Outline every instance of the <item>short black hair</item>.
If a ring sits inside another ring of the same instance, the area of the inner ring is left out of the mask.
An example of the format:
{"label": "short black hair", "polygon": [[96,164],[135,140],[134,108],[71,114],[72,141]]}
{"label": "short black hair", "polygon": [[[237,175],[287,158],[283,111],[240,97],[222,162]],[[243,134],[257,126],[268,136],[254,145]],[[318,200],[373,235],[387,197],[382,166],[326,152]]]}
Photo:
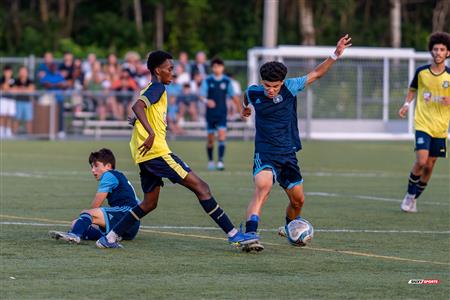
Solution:
{"label": "short black hair", "polygon": [[224,67],[224,62],[221,58],[217,57],[216,57],[212,59],[210,63],[211,67],[212,67],[216,64],[223,65]]}
{"label": "short black hair", "polygon": [[266,80],[272,82],[278,81],[282,81],[285,79],[287,72],[287,68],[283,63],[275,61],[271,61],[271,62],[264,63],[260,68],[260,72],[261,78],[262,80]]}
{"label": "short black hair", "polygon": [[161,65],[168,59],[173,59],[172,55],[169,53],[161,50],[157,50],[150,53],[147,60],[147,67],[149,71],[150,71],[152,75],[155,75],[155,69]]}
{"label": "short black hair", "polygon": [[12,67],[9,65],[5,65],[3,69],[3,71],[10,70],[12,70]]}
{"label": "short black hair", "polygon": [[432,34],[429,39],[428,48],[429,52],[430,50],[431,52],[435,44],[442,44],[446,46],[448,51],[449,49],[450,51],[450,34],[449,34],[445,32],[436,32]]}
{"label": "short black hair", "polygon": [[91,152],[89,158],[89,165],[91,165],[97,161],[102,163],[105,165],[109,163],[110,164],[111,164],[112,169],[115,169],[115,157],[113,153],[110,149],[104,148],[101,149],[95,152]]}

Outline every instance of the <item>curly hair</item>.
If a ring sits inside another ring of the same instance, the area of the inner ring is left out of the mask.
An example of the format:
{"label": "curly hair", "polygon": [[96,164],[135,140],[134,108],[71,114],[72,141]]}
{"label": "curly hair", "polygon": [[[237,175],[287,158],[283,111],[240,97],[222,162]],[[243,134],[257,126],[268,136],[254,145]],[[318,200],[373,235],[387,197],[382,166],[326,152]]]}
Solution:
{"label": "curly hair", "polygon": [[435,44],[442,44],[446,46],[448,51],[449,49],[450,51],[450,34],[445,32],[436,32],[432,34],[429,39],[428,48],[429,51],[433,51],[432,50]]}
{"label": "curly hair", "polygon": [[150,53],[147,60],[147,67],[149,71],[150,71],[152,75],[155,75],[155,69],[164,63],[167,59],[171,59],[173,58],[171,54],[167,52],[161,50],[157,50]]}
{"label": "curly hair", "polygon": [[261,78],[262,80],[266,80],[272,82],[278,81],[282,81],[285,79],[287,72],[287,68],[283,63],[275,61],[271,61],[271,62],[264,63],[260,68],[260,72]]}

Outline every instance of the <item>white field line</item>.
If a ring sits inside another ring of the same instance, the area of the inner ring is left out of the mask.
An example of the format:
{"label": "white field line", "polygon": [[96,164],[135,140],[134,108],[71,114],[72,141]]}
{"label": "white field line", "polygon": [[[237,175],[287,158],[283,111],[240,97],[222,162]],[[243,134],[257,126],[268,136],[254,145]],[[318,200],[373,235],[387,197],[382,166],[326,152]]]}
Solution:
{"label": "white field line", "polygon": [[[450,231],[407,230],[381,230],[359,229],[315,229],[315,232],[334,233],[377,233],[408,234],[450,234]],[[150,226],[142,225],[141,227],[142,229],[165,230],[169,229],[178,230],[191,230],[214,231],[220,231],[221,229],[214,227],[187,226],[170,226],[166,225],[158,226]],[[11,225],[24,226],[47,227],[69,227],[69,224],[53,223],[20,222],[2,221],[0,225]],[[260,232],[277,232],[277,229],[261,229]]]}

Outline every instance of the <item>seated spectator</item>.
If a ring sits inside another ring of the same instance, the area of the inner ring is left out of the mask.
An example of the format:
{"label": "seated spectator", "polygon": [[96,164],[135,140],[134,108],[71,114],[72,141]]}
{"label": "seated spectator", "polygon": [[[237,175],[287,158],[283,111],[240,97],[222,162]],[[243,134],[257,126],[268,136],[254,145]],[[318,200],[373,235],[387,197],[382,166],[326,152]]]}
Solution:
{"label": "seated spectator", "polygon": [[92,68],[94,64],[97,60],[96,54],[94,53],[89,53],[86,61],[83,61],[82,66],[82,70],[84,74],[86,74],[92,71]]}
{"label": "seated spectator", "polygon": [[104,64],[104,68],[103,72],[104,72],[106,76],[110,76],[113,74],[117,74],[120,72],[121,68],[120,63],[119,65],[117,57],[114,53],[110,53],[107,58],[107,61],[105,65]]}
{"label": "seated spectator", "polygon": [[59,71],[66,81],[67,83],[69,88],[73,87],[74,82],[73,81],[74,60],[74,55],[70,52],[66,52],[63,57],[63,61],[59,66]]}
{"label": "seated spectator", "polygon": [[140,60],[140,56],[137,52],[133,51],[130,51],[125,54],[124,60],[125,62],[121,65],[122,69],[128,70],[128,72],[133,79],[133,80],[137,81],[139,66],[141,64]]}
{"label": "seated spectator", "polygon": [[3,69],[3,74],[0,80],[0,138],[11,138],[13,135],[13,119],[16,113],[16,104],[14,99],[10,93],[15,83],[13,76],[13,71],[11,66],[5,65]]}
{"label": "seated spectator", "polygon": [[199,51],[196,55],[195,63],[192,65],[191,70],[191,78],[193,78],[195,73],[197,73],[197,72],[201,75],[202,79],[206,78],[206,77],[209,73],[209,68],[206,62],[206,55],[203,51]]}
{"label": "seated spectator", "polygon": [[[84,88],[84,74],[82,71],[81,64],[82,66],[82,61],[78,58],[74,60],[74,66],[72,75],[73,79],[73,83],[72,87],[73,91],[72,96],[71,102],[72,100],[73,109],[74,113],[76,116],[83,111],[83,104],[84,104],[82,92]],[[92,107],[87,108],[89,111],[93,111],[96,108]]]}
{"label": "seated spectator", "polygon": [[[196,72],[195,74],[194,72],[194,76],[190,83],[190,85],[191,93],[192,93],[198,96],[200,95],[200,90],[202,82],[202,77],[200,73]],[[199,105],[198,108],[198,117],[199,119],[203,119],[205,117],[206,109],[205,105]]]}
{"label": "seated spectator", "polygon": [[25,122],[26,131],[29,135],[33,133],[32,119],[33,121],[33,97],[27,94],[34,92],[35,88],[33,81],[29,79],[28,71],[26,67],[22,66],[19,70],[18,77],[15,81],[13,89],[17,94],[16,99],[16,112],[14,128],[14,133],[17,134],[19,130],[20,122]]}
{"label": "seated spectator", "polygon": [[190,84],[186,82],[183,86],[181,94],[178,95],[176,99],[176,103],[178,104],[179,108],[179,114],[181,119],[185,119],[186,109],[188,113],[191,121],[198,121],[198,114],[197,109],[199,100],[199,96],[192,93],[190,88]]}
{"label": "seated spectator", "polygon": [[188,84],[189,84],[191,80],[190,75],[189,73],[185,71],[185,69],[184,65],[180,64],[178,66],[177,64],[175,71],[177,75],[177,83],[182,86],[187,83]]}
{"label": "seated spectator", "polygon": [[175,135],[179,135],[184,133],[183,129],[179,126],[179,108],[176,102],[176,98],[174,97],[170,97],[168,101],[167,113],[168,129]]}
{"label": "seated spectator", "polygon": [[185,72],[187,72],[191,77],[191,65],[190,65],[188,56],[187,52],[183,51],[179,53],[178,64],[176,65],[182,65],[184,68]]}
{"label": "seated spectator", "polygon": [[53,54],[50,52],[45,52],[43,59],[44,60],[43,63],[40,64],[37,69],[37,75],[39,80],[40,80],[50,71],[50,67],[54,62]]}
{"label": "seated spectator", "polygon": [[117,105],[116,113],[115,113],[114,117],[119,120],[124,120],[125,116],[125,109],[128,116],[131,112],[131,106],[134,94],[138,90],[138,86],[131,76],[131,75],[127,69],[123,69],[120,74],[119,79],[114,81],[111,86],[111,90],[115,93],[114,101]]}
{"label": "seated spectator", "polygon": [[58,72],[56,64],[51,64],[49,67],[49,72],[42,78],[40,82],[43,87],[47,90],[54,91],[54,93],[58,110],[58,138],[63,139],[65,138],[64,125],[64,94],[60,91],[67,89],[68,85],[63,76]]}

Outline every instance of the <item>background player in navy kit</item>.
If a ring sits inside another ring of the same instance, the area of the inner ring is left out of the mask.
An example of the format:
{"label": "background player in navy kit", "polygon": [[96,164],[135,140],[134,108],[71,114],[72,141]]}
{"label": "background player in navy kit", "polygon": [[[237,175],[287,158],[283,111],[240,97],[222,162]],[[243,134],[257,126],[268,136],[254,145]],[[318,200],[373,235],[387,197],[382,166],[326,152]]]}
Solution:
{"label": "background player in navy kit", "polygon": [[224,74],[224,63],[220,58],[216,58],[211,61],[211,66],[213,74],[208,76],[202,83],[200,95],[207,106],[206,114],[207,130],[207,143],[208,169],[213,170],[216,168],[213,158],[214,140],[215,132],[218,131],[218,155],[217,170],[224,170],[224,164],[223,159],[225,151],[225,146],[227,122],[227,97],[231,97],[239,108],[239,98],[235,95],[231,80],[226,76]]}
{"label": "background player in navy kit", "polygon": [[[55,239],[59,239],[78,244],[82,240],[96,240],[106,235],[123,216],[128,211],[139,203],[133,187],[124,174],[115,169],[115,158],[111,150],[103,148],[96,152],[92,152],[89,157],[89,163],[91,167],[91,172],[99,183],[97,192],[93,201],[90,209],[82,211],[78,219],[74,221],[72,228],[69,232],[49,231],[49,235]],[[134,238],[139,230],[140,222],[138,222],[120,237],[125,240],[130,240]],[[110,207],[100,207],[106,198]]]}
{"label": "background player in navy kit", "polygon": [[[297,93],[324,75],[338,58],[350,44],[351,38],[347,34],[338,41],[335,52],[306,76],[286,79],[287,69],[285,65],[279,62],[272,61],[261,66],[260,71],[262,85],[253,85],[247,89],[244,98],[244,104],[243,117],[250,117],[251,111],[248,105],[252,104],[255,111],[255,147],[253,173],[255,186],[253,198],[248,207],[247,212],[246,232],[256,232],[262,209],[269,196],[273,184],[276,180],[285,191],[289,199],[289,203],[286,209],[286,224],[294,219],[299,218],[304,201],[303,181],[295,153],[301,149],[297,120]],[[257,241],[246,246],[243,250],[250,251],[260,251],[265,248]]]}

